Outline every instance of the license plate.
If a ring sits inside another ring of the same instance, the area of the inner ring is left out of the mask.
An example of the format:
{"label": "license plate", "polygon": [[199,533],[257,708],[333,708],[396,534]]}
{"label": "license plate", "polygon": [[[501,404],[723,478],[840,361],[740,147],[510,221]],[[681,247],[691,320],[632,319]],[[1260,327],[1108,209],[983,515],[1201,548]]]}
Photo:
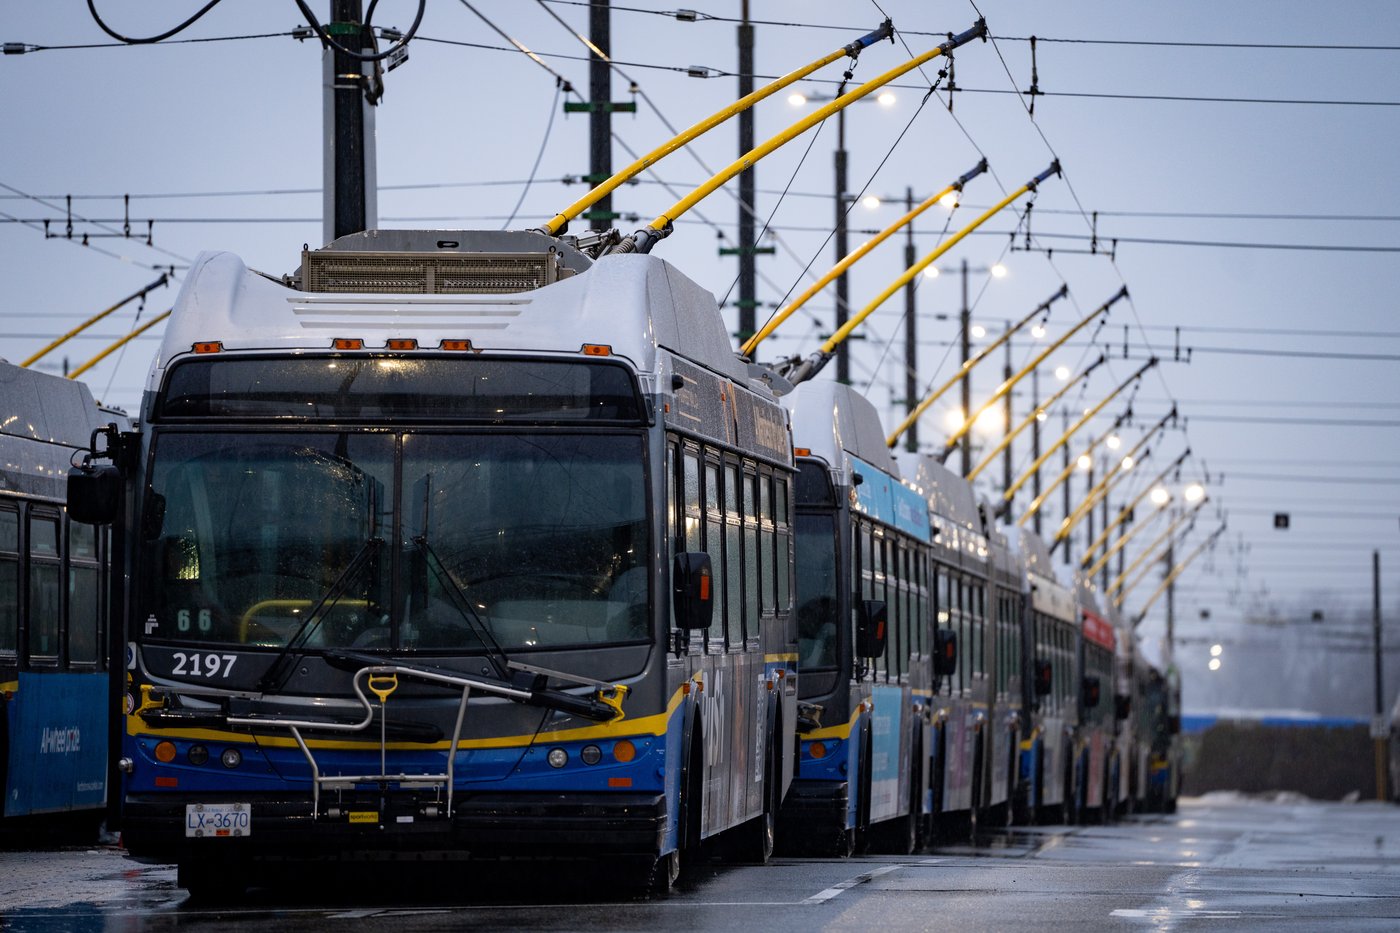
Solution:
{"label": "license plate", "polygon": [[227,837],[245,837],[251,834],[251,807],[249,803],[220,803],[216,804],[187,804],[185,833],[186,837],[212,838]]}

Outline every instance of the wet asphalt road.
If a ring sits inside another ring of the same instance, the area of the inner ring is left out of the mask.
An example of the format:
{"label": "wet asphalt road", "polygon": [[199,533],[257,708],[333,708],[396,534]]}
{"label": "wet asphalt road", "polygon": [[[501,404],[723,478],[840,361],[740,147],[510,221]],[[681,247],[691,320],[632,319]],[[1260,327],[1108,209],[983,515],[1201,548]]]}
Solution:
{"label": "wet asphalt road", "polygon": [[173,867],[135,864],[115,848],[8,849],[0,852],[0,931],[305,930],[351,929],[403,933],[444,930],[828,930],[1037,930],[1069,928],[1132,930],[1400,930],[1400,807],[1376,803],[1341,804],[1214,795],[1185,801],[1175,816],[1132,817],[1109,826],[1040,828],[987,834],[975,845],[944,846],[916,856],[818,860],[776,859],[764,866],[701,866],[684,877],[677,891],[665,899],[620,896],[608,886],[606,865],[585,879],[574,868],[538,865],[506,872],[469,865],[444,869],[375,867],[314,879],[299,875],[281,887],[253,890],[237,903],[215,909],[195,904],[176,885]]}

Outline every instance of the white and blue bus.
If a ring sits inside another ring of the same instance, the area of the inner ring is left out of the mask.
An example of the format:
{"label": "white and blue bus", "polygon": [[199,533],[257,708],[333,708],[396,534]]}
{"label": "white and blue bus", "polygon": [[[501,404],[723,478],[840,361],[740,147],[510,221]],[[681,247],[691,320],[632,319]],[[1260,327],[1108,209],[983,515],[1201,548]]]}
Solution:
{"label": "white and blue bus", "polygon": [[121,485],[126,568],[134,584],[118,618],[125,627],[127,680],[121,826],[132,856],[179,862],[181,884],[195,892],[226,892],[254,879],[267,857],[381,857],[435,850],[479,857],[604,858],[634,879],[669,888],[684,857],[710,851],[760,861],[772,851],[776,816],[792,777],[797,710],[796,625],[792,605],[794,467],[787,413],[732,351],[714,298],[661,259],[635,254],[592,259],[569,240],[528,232],[368,231],[304,253],[297,273],[275,280],[226,253],[202,254],[189,271],[152,370],[131,465],[93,471],[79,497],[93,500]]}
{"label": "white and blue bus", "polygon": [[843,384],[805,381],[782,400],[792,413],[799,473],[797,512],[797,614],[799,630],[800,692],[808,727],[800,737],[800,771],[784,812],[783,834],[798,850],[844,855],[866,841],[883,850],[909,853],[922,844],[931,814],[930,777],[930,732],[941,634],[935,630],[928,511],[921,494],[903,482],[886,445],[878,413],[868,400]]}
{"label": "white and blue bus", "polygon": [[4,790],[0,812],[7,824],[45,815],[74,813],[92,817],[93,827],[107,802],[109,704],[104,618],[107,595],[107,539],[92,525],[70,520],[65,509],[66,479],[73,459],[91,446],[94,433],[108,423],[127,424],[123,414],[101,410],[82,383],[0,362],[0,789]]}

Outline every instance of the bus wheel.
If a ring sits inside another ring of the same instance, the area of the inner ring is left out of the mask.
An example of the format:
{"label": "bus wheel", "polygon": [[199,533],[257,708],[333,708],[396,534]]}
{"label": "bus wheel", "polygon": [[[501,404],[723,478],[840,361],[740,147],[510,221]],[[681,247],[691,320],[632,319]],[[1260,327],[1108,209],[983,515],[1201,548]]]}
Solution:
{"label": "bus wheel", "polygon": [[780,786],[780,776],[776,773],[772,735],[769,736],[765,758],[764,804],[762,813],[728,832],[724,841],[723,854],[727,862],[765,864],[774,853],[776,818],[778,807],[777,799]]}
{"label": "bus wheel", "polygon": [[669,894],[673,889],[680,875],[681,869],[681,852],[677,849],[657,859],[653,865],[647,886],[651,893],[664,896]]}

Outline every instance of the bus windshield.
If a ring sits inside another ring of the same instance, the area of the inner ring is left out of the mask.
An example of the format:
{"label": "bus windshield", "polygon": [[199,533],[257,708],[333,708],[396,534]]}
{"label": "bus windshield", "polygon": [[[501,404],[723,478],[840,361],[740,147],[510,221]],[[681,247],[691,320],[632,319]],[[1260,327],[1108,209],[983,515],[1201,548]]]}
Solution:
{"label": "bus windshield", "polygon": [[839,602],[834,513],[798,512],[796,534],[796,595],[799,643],[799,662],[801,671],[835,669],[837,665]]}
{"label": "bus windshield", "polygon": [[152,640],[279,649],[293,640],[309,649],[454,653],[479,651],[492,642],[504,651],[636,641],[647,638],[650,598],[643,451],[640,434],[476,434],[337,432],[198,433],[168,430],[157,435],[141,530],[143,635]]}

